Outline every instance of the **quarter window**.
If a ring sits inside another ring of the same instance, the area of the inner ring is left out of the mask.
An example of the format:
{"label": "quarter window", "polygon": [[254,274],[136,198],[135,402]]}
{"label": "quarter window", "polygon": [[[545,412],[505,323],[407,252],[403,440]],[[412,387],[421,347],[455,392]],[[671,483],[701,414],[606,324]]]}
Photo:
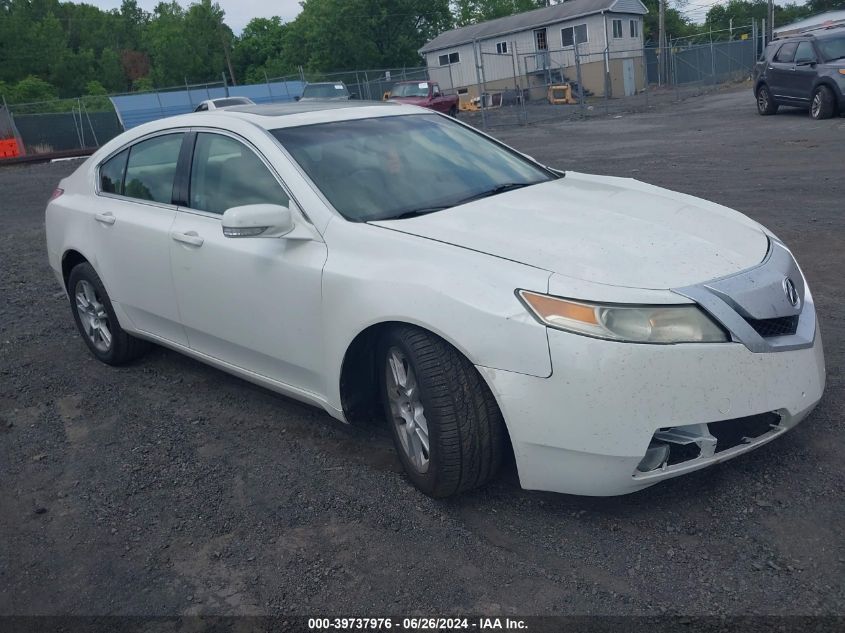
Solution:
{"label": "quarter window", "polygon": [[255,204],[289,205],[289,198],[282,187],[257,155],[242,143],[227,136],[208,133],[198,133],[191,170],[190,197],[190,208],[220,214],[233,207]]}
{"label": "quarter window", "polygon": [[128,149],[116,155],[101,165],[100,170],[100,191],[104,193],[123,194],[123,183],[129,151]]}
{"label": "quarter window", "polygon": [[170,204],[172,200],[173,185],[183,134],[179,133],[159,136],[137,143],[130,148],[126,169],[124,195],[132,198]]}
{"label": "quarter window", "polygon": [[623,37],[623,25],[621,19],[614,19],[612,22],[613,38],[618,39]]}
{"label": "quarter window", "polygon": [[775,62],[784,63],[789,63],[793,61],[798,44],[794,42],[785,43],[778,51],[774,59]]}

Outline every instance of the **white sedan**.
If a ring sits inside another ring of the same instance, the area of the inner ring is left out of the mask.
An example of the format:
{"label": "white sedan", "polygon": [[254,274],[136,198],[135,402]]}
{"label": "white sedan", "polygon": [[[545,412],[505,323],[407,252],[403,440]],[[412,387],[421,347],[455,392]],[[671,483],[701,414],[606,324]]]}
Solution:
{"label": "white sedan", "polygon": [[442,498],[490,481],[506,454],[512,450],[523,488],[589,495],[623,494],[735,457],[783,434],[807,416],[823,395],[825,368],[812,295],[790,250],[759,224],[728,208],[632,180],[556,171],[449,117],[408,105],[338,102],[244,107],[165,119],[133,129],[110,141],[58,186],[45,212],[49,261],[68,296],[77,327],[91,352],[106,364],[126,364],[155,342],[296,399],[315,404],[343,422],[384,415],[410,480],[428,495]]}

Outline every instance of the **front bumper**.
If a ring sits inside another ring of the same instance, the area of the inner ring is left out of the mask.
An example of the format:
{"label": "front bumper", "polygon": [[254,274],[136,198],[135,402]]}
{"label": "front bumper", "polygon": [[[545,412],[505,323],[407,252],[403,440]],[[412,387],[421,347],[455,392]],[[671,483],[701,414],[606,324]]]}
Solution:
{"label": "front bumper", "polygon": [[[661,345],[632,344],[601,340],[550,329],[548,333],[553,367],[553,376],[545,379],[478,366],[491,388],[508,424],[522,488],[585,495],[606,496],[629,493],[679,475],[729,459],[770,441],[803,420],[820,400],[826,382],[822,343],[817,329],[811,346],[774,353],[754,353],[741,343]],[[645,473],[636,471],[658,429],[736,419],[773,412],[780,416],[780,424],[769,433],[724,451]]]}

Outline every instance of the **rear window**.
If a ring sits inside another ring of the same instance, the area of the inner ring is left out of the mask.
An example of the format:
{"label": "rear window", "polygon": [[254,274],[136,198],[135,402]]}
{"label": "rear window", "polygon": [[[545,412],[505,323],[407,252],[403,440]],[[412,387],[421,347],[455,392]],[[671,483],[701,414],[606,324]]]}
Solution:
{"label": "rear window", "polygon": [[302,97],[315,98],[320,98],[343,97],[349,94],[344,84],[312,84],[305,87],[303,91]]}
{"label": "rear window", "polygon": [[224,99],[218,99],[214,101],[215,106],[219,108],[231,106],[242,105],[246,105],[251,104],[249,100],[245,98],[226,98]]}

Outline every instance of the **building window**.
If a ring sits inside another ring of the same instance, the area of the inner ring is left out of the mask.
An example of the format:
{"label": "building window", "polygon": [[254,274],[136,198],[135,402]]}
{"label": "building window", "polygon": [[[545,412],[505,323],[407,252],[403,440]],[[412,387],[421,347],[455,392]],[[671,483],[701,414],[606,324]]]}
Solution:
{"label": "building window", "polygon": [[496,50],[498,54],[507,54],[508,52],[508,45],[507,41],[501,41],[503,42],[498,42],[496,45]]}
{"label": "building window", "polygon": [[546,29],[545,28],[534,31],[535,36],[536,50],[541,51],[549,50],[548,49],[546,33]]}
{"label": "building window", "polygon": [[444,54],[439,56],[439,66],[447,66],[451,64],[455,64],[460,62],[459,52],[454,52],[452,53]]}
{"label": "building window", "polygon": [[631,38],[639,38],[639,21],[633,18],[630,22],[630,34]]}
{"label": "building window", "polygon": [[619,39],[623,37],[623,23],[621,19],[615,19],[612,21],[613,39]]}
{"label": "building window", "polygon": [[587,24],[581,24],[573,27],[569,27],[561,29],[561,42],[563,47],[574,46],[575,41],[579,44],[587,43],[588,39]]}

